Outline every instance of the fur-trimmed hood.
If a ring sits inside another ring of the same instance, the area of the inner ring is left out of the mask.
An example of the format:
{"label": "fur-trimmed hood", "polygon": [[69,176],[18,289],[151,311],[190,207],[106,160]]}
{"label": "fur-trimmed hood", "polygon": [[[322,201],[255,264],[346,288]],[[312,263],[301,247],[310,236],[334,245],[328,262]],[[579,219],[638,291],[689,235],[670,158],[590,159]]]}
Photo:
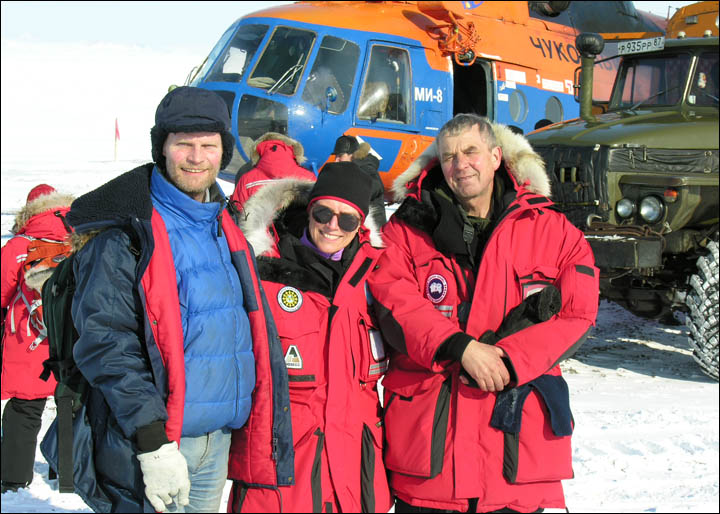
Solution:
{"label": "fur-trimmed hood", "polygon": [[300,165],[306,161],[306,157],[304,155],[304,149],[301,143],[283,134],[273,132],[269,132],[262,135],[255,143],[250,155],[253,165],[257,165],[261,156],[258,150],[259,145],[265,141],[276,140],[284,143],[292,148],[296,162]]}
{"label": "fur-trimmed hood", "polygon": [[70,206],[74,200],[74,196],[57,192],[41,196],[22,207],[16,216],[12,232],[14,234],[21,232],[31,218],[36,215],[44,212],[61,208],[65,208]]}
{"label": "fur-trimmed hood", "polygon": [[370,154],[371,148],[369,144],[365,142],[361,142],[358,148],[352,155],[352,161],[362,160]]}
{"label": "fur-trimmed hood", "polygon": [[[274,248],[274,242],[269,230],[274,221],[278,219],[282,213],[292,205],[305,206],[309,203],[309,196],[315,182],[310,180],[289,178],[277,180],[263,187],[245,203],[239,224],[245,236],[254,248],[256,255],[261,256]],[[372,247],[381,248],[383,244],[379,229],[376,225],[373,216],[374,208],[372,205],[360,231],[367,233]]]}
{"label": "fur-trimmed hood", "polygon": [[[60,211],[64,216],[74,199],[72,195],[54,192],[47,195],[41,196],[25,205],[17,214],[12,232],[23,237],[29,237],[61,241],[67,236],[67,230],[63,219],[55,217],[54,212]],[[35,265],[24,273],[24,280],[27,287],[32,290],[41,291],[42,286],[54,270],[42,262]]]}
{"label": "fur-trimmed hood", "polygon": [[[527,183],[526,188],[534,193],[549,197],[551,193],[550,179],[547,174],[543,160],[533,149],[525,137],[513,132],[505,125],[498,123],[491,123],[498,144],[502,150],[503,165],[519,185]],[[403,201],[408,194],[408,185],[420,177],[422,173],[438,162],[437,141],[434,141],[411,165],[407,170],[397,177],[393,183],[392,189],[394,200],[399,203]]]}

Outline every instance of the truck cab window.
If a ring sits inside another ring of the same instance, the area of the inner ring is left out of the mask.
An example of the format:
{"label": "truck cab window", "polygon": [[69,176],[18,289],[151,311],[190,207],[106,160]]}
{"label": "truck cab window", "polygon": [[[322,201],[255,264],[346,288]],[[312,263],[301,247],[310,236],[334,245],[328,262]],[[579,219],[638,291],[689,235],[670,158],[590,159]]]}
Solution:
{"label": "truck cab window", "polygon": [[691,84],[690,91],[688,97],[688,103],[692,105],[703,106],[718,106],[719,89],[718,53],[713,53],[708,52],[700,54]]}
{"label": "truck cab window", "polygon": [[682,97],[692,59],[690,54],[682,54],[668,55],[661,57],[639,57],[631,59],[626,59],[621,66],[616,84],[612,108],[637,108],[641,106],[666,106],[678,104]]}

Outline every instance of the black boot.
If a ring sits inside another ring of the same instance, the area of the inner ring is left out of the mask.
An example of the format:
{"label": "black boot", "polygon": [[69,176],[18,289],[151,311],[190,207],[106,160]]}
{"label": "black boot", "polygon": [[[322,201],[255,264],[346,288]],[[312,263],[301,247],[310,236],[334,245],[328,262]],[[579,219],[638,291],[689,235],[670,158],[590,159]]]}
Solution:
{"label": "black boot", "polygon": [[3,481],[0,486],[1,493],[3,494],[7,492],[17,492],[18,489],[27,487],[28,483],[23,483],[5,482]]}

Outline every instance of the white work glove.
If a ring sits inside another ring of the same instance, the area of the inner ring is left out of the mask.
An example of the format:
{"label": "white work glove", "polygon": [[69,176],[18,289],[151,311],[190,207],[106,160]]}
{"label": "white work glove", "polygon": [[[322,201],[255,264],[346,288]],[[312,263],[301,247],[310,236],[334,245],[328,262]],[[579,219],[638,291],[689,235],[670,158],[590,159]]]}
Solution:
{"label": "white work glove", "polygon": [[189,503],[190,484],[186,460],[180,452],[176,441],[172,441],[151,452],[143,453],[137,455],[140,464],[145,486],[145,494],[152,505],[157,512],[164,512],[173,501],[173,497],[177,496],[176,503],[183,506]]}

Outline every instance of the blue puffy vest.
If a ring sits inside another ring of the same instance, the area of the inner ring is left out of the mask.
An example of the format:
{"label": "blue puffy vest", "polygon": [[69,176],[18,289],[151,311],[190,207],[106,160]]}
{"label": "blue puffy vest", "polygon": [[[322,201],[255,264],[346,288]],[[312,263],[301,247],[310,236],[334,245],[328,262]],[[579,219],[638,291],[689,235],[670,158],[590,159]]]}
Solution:
{"label": "blue puffy vest", "polygon": [[175,265],[184,341],[186,381],[186,392],[182,436],[198,436],[224,427],[239,428],[246,422],[251,408],[251,396],[255,383],[255,365],[248,317],[243,306],[243,294],[237,273],[232,265],[227,241],[222,233],[218,237],[221,203],[198,203],[169,182],[155,168],[152,174],[151,192],[153,205],[161,216],[166,226]]}

